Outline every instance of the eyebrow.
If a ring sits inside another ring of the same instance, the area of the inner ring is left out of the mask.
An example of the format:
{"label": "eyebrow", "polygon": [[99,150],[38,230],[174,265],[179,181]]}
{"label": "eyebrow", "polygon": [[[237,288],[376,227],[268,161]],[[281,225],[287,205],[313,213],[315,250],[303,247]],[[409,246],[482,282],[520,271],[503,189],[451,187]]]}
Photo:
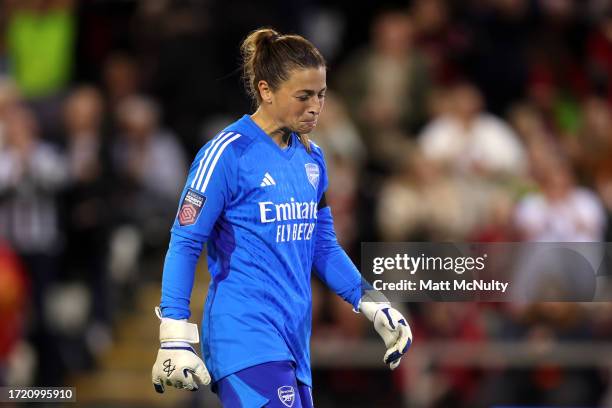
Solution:
{"label": "eyebrow", "polygon": [[[297,93],[303,92],[309,95],[312,95],[316,93],[314,90],[304,89],[303,90],[299,90],[295,93]],[[327,87],[323,87],[318,93],[322,92],[327,90]]]}

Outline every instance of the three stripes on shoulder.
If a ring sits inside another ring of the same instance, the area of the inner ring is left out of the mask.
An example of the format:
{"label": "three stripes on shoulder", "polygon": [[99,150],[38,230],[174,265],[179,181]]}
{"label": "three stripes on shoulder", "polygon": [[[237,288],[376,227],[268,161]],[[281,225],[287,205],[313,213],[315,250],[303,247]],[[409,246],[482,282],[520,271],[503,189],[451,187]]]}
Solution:
{"label": "three stripes on shoulder", "polygon": [[[198,166],[195,177],[193,179],[190,187],[204,193],[209,183],[213,172],[221,155],[228,145],[241,136],[240,134],[232,132],[223,132],[217,136],[206,150]],[[263,187],[275,185],[277,184],[270,174],[266,172],[260,186]]]}
{"label": "three stripes on shoulder", "polygon": [[221,155],[228,145],[241,136],[240,134],[232,132],[223,132],[217,136],[206,150],[200,162],[195,176],[191,184],[191,188],[204,192],[208,185],[215,167]]}

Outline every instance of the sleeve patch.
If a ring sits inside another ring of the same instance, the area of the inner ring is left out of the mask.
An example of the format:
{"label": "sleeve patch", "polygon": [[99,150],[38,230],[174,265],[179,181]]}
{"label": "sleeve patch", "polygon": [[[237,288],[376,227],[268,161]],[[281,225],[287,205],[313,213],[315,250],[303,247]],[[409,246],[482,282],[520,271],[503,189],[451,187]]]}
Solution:
{"label": "sleeve patch", "polygon": [[189,188],[181,204],[178,215],[179,226],[186,226],[194,224],[197,220],[202,209],[206,201],[206,197]]}

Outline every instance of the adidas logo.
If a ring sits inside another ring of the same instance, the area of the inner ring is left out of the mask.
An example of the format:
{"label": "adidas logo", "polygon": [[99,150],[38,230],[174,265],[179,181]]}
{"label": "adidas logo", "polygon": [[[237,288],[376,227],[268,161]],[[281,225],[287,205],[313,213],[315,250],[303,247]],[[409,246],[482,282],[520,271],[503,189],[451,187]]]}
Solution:
{"label": "adidas logo", "polygon": [[276,185],[276,183],[274,179],[272,178],[270,174],[266,172],[262,181],[260,185],[262,187]]}

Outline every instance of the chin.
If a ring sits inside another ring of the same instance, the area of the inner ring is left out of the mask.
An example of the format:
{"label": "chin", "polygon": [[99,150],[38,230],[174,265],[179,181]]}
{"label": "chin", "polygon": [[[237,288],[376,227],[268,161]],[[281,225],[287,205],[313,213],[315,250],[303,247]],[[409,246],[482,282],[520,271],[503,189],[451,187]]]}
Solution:
{"label": "chin", "polygon": [[313,131],[316,127],[316,123],[314,124],[306,124],[302,123],[298,128],[297,132],[300,133],[307,134]]}

